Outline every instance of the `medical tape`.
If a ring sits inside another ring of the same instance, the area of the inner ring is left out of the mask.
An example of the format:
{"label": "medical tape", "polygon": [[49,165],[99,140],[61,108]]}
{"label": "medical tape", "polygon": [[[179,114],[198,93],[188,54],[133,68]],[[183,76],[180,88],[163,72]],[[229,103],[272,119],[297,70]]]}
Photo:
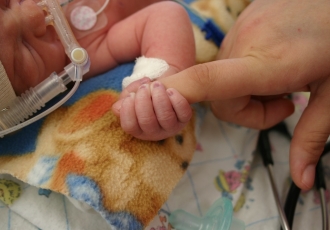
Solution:
{"label": "medical tape", "polygon": [[164,60],[156,58],[148,58],[143,56],[136,59],[136,61],[132,75],[128,76],[123,79],[122,84],[123,89],[133,82],[140,79],[144,77],[148,77],[150,80],[154,80],[161,76],[167,71],[169,67],[168,63]]}
{"label": "medical tape", "polygon": [[0,111],[6,108],[16,97],[16,95],[12,86],[7,75],[3,65],[2,64],[0,60]]}

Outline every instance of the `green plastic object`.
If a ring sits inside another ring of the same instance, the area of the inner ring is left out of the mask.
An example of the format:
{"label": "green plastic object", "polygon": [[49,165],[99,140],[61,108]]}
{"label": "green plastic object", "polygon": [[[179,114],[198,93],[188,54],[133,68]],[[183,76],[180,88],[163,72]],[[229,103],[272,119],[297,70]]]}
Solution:
{"label": "green plastic object", "polygon": [[171,213],[169,219],[170,224],[177,230],[244,230],[245,226],[244,222],[233,217],[233,211],[232,202],[228,198],[222,197],[217,200],[210,208],[204,217],[197,217],[193,215],[182,210],[177,210]]}

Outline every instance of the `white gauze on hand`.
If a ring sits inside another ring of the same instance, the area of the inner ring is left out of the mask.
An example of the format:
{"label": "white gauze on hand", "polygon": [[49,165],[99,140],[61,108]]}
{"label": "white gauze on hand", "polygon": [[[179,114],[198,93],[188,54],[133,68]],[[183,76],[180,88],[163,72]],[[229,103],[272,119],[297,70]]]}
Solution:
{"label": "white gauze on hand", "polygon": [[149,80],[154,80],[161,76],[162,75],[168,70],[169,66],[165,60],[154,58],[148,58],[143,56],[136,59],[136,62],[131,76],[125,77],[122,82],[122,87],[123,89],[133,82],[140,79],[144,77],[147,77],[151,79]]}

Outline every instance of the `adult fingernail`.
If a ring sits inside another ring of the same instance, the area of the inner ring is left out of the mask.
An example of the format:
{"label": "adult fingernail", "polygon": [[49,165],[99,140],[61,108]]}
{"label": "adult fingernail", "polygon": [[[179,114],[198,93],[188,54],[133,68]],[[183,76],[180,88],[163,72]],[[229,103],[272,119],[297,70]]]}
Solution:
{"label": "adult fingernail", "polygon": [[302,182],[307,188],[311,188],[313,184],[315,175],[315,165],[308,165],[305,169],[302,175]]}

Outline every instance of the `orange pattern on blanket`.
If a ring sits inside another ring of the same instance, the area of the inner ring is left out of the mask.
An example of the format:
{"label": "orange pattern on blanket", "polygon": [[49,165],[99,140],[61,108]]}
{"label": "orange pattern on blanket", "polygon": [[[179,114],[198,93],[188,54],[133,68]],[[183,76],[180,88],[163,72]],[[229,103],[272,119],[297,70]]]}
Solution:
{"label": "orange pattern on blanket", "polygon": [[59,161],[56,170],[55,169],[53,180],[50,187],[55,190],[66,190],[65,180],[67,176],[69,173],[82,174],[84,171],[85,165],[84,160],[79,157],[78,155],[73,152],[69,152],[71,153],[64,154],[62,158]]}
{"label": "orange pattern on blanket", "polygon": [[101,94],[78,112],[78,113],[73,114],[73,116],[69,119],[71,124],[66,125],[62,126],[61,132],[66,133],[71,133],[91,124],[97,120],[101,118],[109,111],[110,111],[113,104],[117,99],[117,96],[109,94]]}
{"label": "orange pattern on blanket", "polygon": [[112,104],[115,102],[116,98],[111,95],[107,94],[104,94],[100,95],[95,99],[88,105],[77,114],[77,116],[73,119],[77,122],[80,122],[85,124],[87,123],[91,123],[100,118],[107,112],[111,109]]}

